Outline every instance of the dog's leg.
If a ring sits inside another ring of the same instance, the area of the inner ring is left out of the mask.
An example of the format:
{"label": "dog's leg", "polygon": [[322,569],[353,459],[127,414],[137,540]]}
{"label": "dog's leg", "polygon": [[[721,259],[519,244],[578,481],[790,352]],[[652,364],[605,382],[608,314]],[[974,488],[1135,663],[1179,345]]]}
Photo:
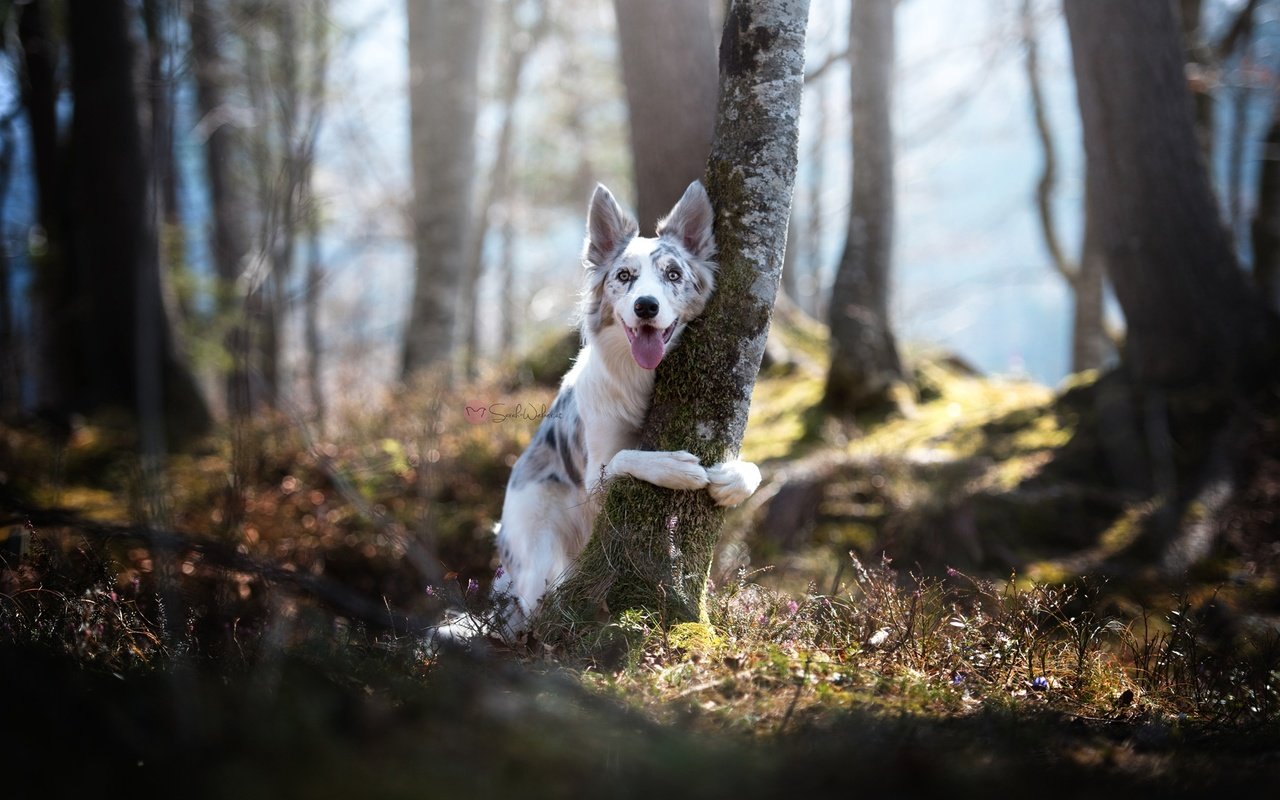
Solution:
{"label": "dog's leg", "polygon": [[708,481],[707,489],[719,506],[736,506],[753,494],[761,482],[761,474],[755,463],[735,460],[714,466],[706,470]]}
{"label": "dog's leg", "polygon": [[674,490],[695,490],[708,486],[708,475],[696,456],[686,451],[655,451],[619,450],[603,468],[603,479],[607,480],[613,476],[625,474],[655,485]]}

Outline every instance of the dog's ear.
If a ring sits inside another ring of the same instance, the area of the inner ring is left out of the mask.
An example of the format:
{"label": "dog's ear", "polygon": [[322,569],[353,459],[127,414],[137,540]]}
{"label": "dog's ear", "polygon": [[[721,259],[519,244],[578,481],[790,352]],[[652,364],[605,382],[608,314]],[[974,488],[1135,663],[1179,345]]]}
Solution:
{"label": "dog's ear", "polygon": [[638,222],[623,210],[609,190],[599,183],[593,194],[588,213],[587,236],[584,251],[584,260],[588,266],[603,266],[620,252],[638,232]]}
{"label": "dog's ear", "polygon": [[716,253],[716,247],[713,230],[714,212],[708,196],[702,184],[697,180],[689,185],[682,197],[669,214],[658,222],[656,230],[659,236],[674,238],[688,252],[699,260],[710,261]]}

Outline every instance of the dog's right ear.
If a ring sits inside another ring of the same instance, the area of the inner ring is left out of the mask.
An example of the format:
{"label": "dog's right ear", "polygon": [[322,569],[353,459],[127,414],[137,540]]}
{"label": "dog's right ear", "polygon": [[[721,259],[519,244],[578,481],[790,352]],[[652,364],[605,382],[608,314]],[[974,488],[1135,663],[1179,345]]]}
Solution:
{"label": "dog's right ear", "polygon": [[609,190],[601,184],[597,184],[589,208],[584,259],[588,267],[600,267],[618,255],[639,232],[637,221],[623,210]]}

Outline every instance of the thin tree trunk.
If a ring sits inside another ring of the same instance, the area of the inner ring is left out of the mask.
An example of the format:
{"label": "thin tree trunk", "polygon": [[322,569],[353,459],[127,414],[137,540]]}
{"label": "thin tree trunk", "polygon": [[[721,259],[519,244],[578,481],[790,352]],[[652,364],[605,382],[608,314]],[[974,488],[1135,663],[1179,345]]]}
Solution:
{"label": "thin tree trunk", "polygon": [[824,260],[824,199],[826,159],[825,151],[829,129],[829,105],[831,93],[828,82],[821,82],[816,89],[814,137],[809,154],[810,178],[808,183],[809,215],[805,238],[804,264],[804,280],[797,280],[800,296],[796,298],[801,308],[816,319],[825,319],[826,308],[819,309],[820,298],[824,295],[822,277]]}
{"label": "thin tree trunk", "polygon": [[320,434],[324,434],[327,411],[321,373],[321,345],[319,329],[319,307],[324,274],[321,259],[319,215],[314,206],[311,178],[308,174],[305,186],[306,196],[311,204],[308,210],[306,221],[306,238],[307,254],[304,299],[304,347],[306,359],[306,377],[313,418]]}
{"label": "thin tree trunk", "polygon": [[[1080,263],[1074,262],[1066,255],[1059,238],[1053,202],[1057,184],[1057,159],[1052,127],[1049,122],[1041,85],[1039,63],[1039,45],[1033,0],[1023,0],[1021,13],[1023,43],[1025,50],[1024,67],[1030,95],[1033,119],[1043,158],[1041,174],[1036,186],[1036,202],[1042,237],[1052,265],[1071,289],[1073,308],[1070,363],[1072,373],[1102,367],[1106,360],[1109,347],[1104,321],[1104,280],[1101,254],[1083,247]],[[1085,230],[1090,229],[1086,219]]]}
{"label": "thin tree trunk", "polygon": [[1254,281],[1266,304],[1272,311],[1280,312],[1280,102],[1273,106],[1273,117],[1265,138],[1259,171],[1258,206],[1252,222],[1253,266]]}
{"label": "thin tree trunk", "polygon": [[488,0],[407,0],[409,36],[411,141],[414,191],[414,234],[416,250],[416,281],[403,350],[402,375],[407,379],[420,370],[449,362],[453,354],[461,284],[466,270],[475,159],[474,137],[479,53]]}
{"label": "thin tree trunk", "polygon": [[[11,278],[8,251],[7,231],[0,226],[0,418],[19,408],[21,395],[18,349],[13,322],[10,282]],[[12,129],[16,110],[0,118],[0,221],[4,221],[4,209],[7,204],[12,168],[14,147]]]}
{"label": "thin tree trunk", "polygon": [[50,28],[50,0],[36,0],[18,8],[18,36],[22,49],[22,98],[31,135],[37,206],[37,222],[43,237],[43,247],[34,250],[36,320],[33,326],[37,393],[36,403],[46,410],[62,414],[69,412],[74,402],[81,365],[78,352],[80,318],[75,309],[76,284],[65,239],[65,195],[59,188],[64,161],[58,130],[56,107],[60,89],[57,77],[59,53]]}
{"label": "thin tree trunk", "polygon": [[173,42],[173,9],[171,0],[143,0],[142,8],[147,44],[147,70],[148,106],[150,114],[150,149],[153,155],[154,182],[161,188],[158,197],[161,216],[166,226],[180,224],[178,198],[178,177],[174,149],[174,104],[175,82],[166,65],[166,55]]}
{"label": "thin tree trunk", "polygon": [[518,308],[516,298],[522,296],[518,289],[519,277],[514,270],[516,230],[513,209],[508,206],[503,212],[500,234],[500,250],[498,261],[505,273],[502,283],[502,315],[500,336],[502,357],[512,356],[516,349],[516,321],[524,318],[523,309]]}
{"label": "thin tree trunk", "polygon": [[892,404],[891,389],[905,378],[889,320],[888,302],[894,220],[894,153],[892,127],[892,79],[894,64],[895,4],[881,0],[854,0],[850,16],[850,37],[852,56],[852,92],[853,158],[852,193],[846,245],[835,278],[828,315],[831,332],[831,362],[822,404],[831,412],[843,415]]}
{"label": "thin tree trunk", "polygon": [[628,105],[631,148],[634,157],[637,200],[637,218],[643,235],[651,235],[658,218],[667,211],[672,198],[679,198],[688,184],[702,174],[710,148],[715,119],[716,86],[715,41],[707,0],[614,0],[623,78]]}
{"label": "thin tree trunk", "polygon": [[[736,455],[745,428],[753,384],[761,362],[778,287],[797,159],[798,121],[804,71],[804,47],[808,0],[736,0],[727,13],[720,53],[720,95],[706,185],[717,211],[715,232],[719,253],[718,287],[699,324],[687,328],[679,345],[659,366],[652,405],[641,436],[640,449],[669,450],[688,449],[709,465]],[[630,608],[655,609],[666,623],[706,619],[705,594],[713,553],[724,515],[705,491],[673,492],[626,477],[611,482],[591,539],[568,576],[546,600],[537,626],[541,639],[550,638],[605,609],[615,614]]]}
{"label": "thin tree trunk", "polygon": [[479,352],[478,291],[485,265],[484,245],[491,228],[492,209],[499,204],[509,202],[511,162],[513,157],[516,107],[520,96],[520,84],[526,62],[546,32],[547,10],[540,4],[536,7],[537,18],[531,25],[523,26],[518,22],[518,0],[506,0],[502,20],[504,32],[503,40],[506,53],[499,102],[501,121],[487,188],[472,224],[472,233],[468,247],[468,265],[462,288],[461,327],[464,338],[463,372],[468,379],[475,378]]}
{"label": "thin tree trunk", "polygon": [[232,418],[241,418],[250,411],[247,340],[240,285],[249,249],[249,237],[246,230],[248,207],[237,166],[243,163],[245,146],[234,115],[222,92],[230,80],[229,68],[223,56],[226,16],[217,0],[190,0],[189,19],[197,103],[201,117],[198,128],[204,135],[204,151],[211,220],[210,241],[218,284],[216,291],[216,314],[228,325],[224,343],[231,365],[224,384],[226,409]]}

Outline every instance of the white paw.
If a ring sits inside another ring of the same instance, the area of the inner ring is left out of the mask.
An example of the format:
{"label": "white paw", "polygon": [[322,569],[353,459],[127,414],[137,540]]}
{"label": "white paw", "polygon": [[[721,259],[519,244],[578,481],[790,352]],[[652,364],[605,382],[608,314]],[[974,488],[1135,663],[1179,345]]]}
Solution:
{"label": "white paw", "polygon": [[761,483],[761,475],[757,466],[751,462],[731,461],[706,469],[708,481],[707,489],[719,506],[736,506],[752,495]]}
{"label": "white paw", "polygon": [[708,475],[696,456],[686,451],[662,451],[648,454],[651,458],[649,482],[674,490],[696,490],[708,486]]}

